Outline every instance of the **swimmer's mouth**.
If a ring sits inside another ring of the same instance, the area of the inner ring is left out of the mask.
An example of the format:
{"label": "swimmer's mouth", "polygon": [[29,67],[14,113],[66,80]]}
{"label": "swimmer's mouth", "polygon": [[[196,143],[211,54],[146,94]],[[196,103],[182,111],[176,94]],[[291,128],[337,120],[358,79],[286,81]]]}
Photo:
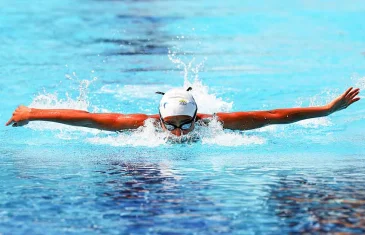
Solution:
{"label": "swimmer's mouth", "polygon": [[165,137],[167,143],[179,144],[180,143],[189,143],[196,142],[200,139],[198,135],[188,133],[190,134],[180,136],[176,136],[171,134]]}

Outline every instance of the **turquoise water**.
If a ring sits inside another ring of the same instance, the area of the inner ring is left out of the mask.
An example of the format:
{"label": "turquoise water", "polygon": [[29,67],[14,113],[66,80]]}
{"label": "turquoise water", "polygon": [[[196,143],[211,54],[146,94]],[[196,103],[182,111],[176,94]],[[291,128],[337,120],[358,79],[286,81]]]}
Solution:
{"label": "turquoise water", "polygon": [[[184,144],[170,144],[147,122],[144,128],[119,134],[49,123],[35,122],[21,128],[0,127],[0,234],[271,234],[305,232],[332,233],[336,232],[365,233],[365,197],[364,102],[360,101],[348,109],[325,118],[313,119],[283,126],[273,126],[245,132],[223,131],[217,122],[197,129],[201,141]],[[300,106],[324,105],[350,86],[365,88],[365,5],[360,1],[263,1],[255,2],[229,1],[64,1],[0,1],[0,120],[4,125],[18,104],[42,108],[70,108],[87,110],[91,112],[156,113],[160,97],[153,92],[191,84],[201,112],[260,110]]]}

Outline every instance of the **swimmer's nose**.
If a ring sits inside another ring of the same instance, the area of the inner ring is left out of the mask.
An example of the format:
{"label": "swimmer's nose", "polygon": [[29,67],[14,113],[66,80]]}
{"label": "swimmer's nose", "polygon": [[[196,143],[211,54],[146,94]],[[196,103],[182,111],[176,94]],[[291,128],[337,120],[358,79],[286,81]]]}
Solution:
{"label": "swimmer's nose", "polygon": [[177,128],[172,131],[171,132],[172,134],[178,136],[178,137],[182,135],[183,134],[181,129]]}

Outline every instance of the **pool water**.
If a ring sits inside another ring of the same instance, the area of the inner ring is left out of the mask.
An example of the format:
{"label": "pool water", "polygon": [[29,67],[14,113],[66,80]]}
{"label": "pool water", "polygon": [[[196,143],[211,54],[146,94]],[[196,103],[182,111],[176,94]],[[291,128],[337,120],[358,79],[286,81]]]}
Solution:
{"label": "pool water", "polygon": [[[223,130],[219,123],[213,121],[209,126],[196,128],[197,142],[167,143],[164,133],[156,131],[150,120],[137,130],[116,133],[43,122],[34,122],[19,128],[0,126],[0,234],[256,234],[309,233],[365,233],[365,133],[365,103],[361,100],[347,109],[327,117],[307,120],[292,124],[272,126],[244,132]],[[191,86],[201,113],[259,110],[324,105],[351,86],[365,88],[365,5],[360,1],[268,1],[244,2],[236,0],[222,1],[123,1],[91,0],[33,1],[0,1],[0,120],[4,125],[19,104],[41,108],[67,108],[87,110],[92,112],[142,113],[156,114],[160,97],[154,91],[166,91],[172,87]]]}

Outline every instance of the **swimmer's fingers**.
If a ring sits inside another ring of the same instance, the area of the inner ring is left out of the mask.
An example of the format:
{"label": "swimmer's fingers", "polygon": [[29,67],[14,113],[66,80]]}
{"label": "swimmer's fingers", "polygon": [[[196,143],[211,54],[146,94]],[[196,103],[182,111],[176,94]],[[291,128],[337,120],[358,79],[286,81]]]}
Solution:
{"label": "swimmer's fingers", "polygon": [[7,123],[4,125],[8,126],[15,123],[13,119],[13,117],[11,117]]}
{"label": "swimmer's fingers", "polygon": [[339,103],[343,103],[340,106],[343,108],[345,108],[352,104],[353,103],[359,100],[358,96],[357,98],[356,96],[360,93],[360,89],[358,88],[349,87],[338,99]]}
{"label": "swimmer's fingers", "polygon": [[358,97],[352,100],[351,101],[348,106],[360,100],[360,97]]}
{"label": "swimmer's fingers", "polygon": [[350,100],[354,99],[360,92],[361,91],[357,90],[353,92],[352,92],[348,95]]}
{"label": "swimmer's fingers", "polygon": [[28,121],[20,121],[15,123],[14,122],[13,126],[18,127],[26,125],[30,122]]}
{"label": "swimmer's fingers", "polygon": [[349,88],[344,92],[342,96],[345,97],[350,93],[353,88],[354,87],[351,87]]}
{"label": "swimmer's fingers", "polygon": [[347,107],[356,102],[361,99],[358,97],[357,97],[360,92],[360,89],[358,88],[348,93],[347,98],[346,96],[347,102]]}
{"label": "swimmer's fingers", "polygon": [[348,93],[346,95],[347,98],[351,98],[350,99],[355,97],[360,91],[360,89],[358,88],[353,90],[352,90]]}
{"label": "swimmer's fingers", "polygon": [[332,101],[328,106],[331,113],[339,111],[343,109],[346,109],[347,107],[360,99],[360,98],[356,96],[360,93],[360,89],[358,88],[349,87],[342,95],[341,95]]}
{"label": "swimmer's fingers", "polygon": [[21,121],[19,122],[13,122],[12,127],[20,127],[28,124],[30,122],[28,121]]}
{"label": "swimmer's fingers", "polygon": [[9,120],[5,125],[7,126],[11,125],[14,127],[18,126],[22,126],[28,124],[29,114],[31,109],[25,106],[21,105],[17,107],[13,113],[12,116]]}

